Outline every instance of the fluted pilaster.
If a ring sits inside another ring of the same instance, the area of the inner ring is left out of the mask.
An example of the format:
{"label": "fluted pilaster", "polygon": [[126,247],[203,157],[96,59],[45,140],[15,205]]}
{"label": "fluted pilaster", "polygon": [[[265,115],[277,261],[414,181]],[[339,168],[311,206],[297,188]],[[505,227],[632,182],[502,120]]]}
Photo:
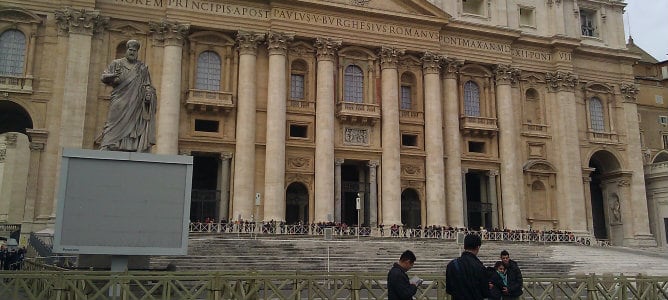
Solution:
{"label": "fluted pilaster", "polygon": [[444,149],[447,159],[445,163],[446,199],[447,218],[446,223],[452,226],[463,227],[465,218],[464,207],[464,193],[462,181],[461,148],[461,139],[459,127],[459,105],[457,79],[459,70],[463,64],[463,60],[448,58],[443,60],[444,92],[444,114],[443,118],[444,122]]}

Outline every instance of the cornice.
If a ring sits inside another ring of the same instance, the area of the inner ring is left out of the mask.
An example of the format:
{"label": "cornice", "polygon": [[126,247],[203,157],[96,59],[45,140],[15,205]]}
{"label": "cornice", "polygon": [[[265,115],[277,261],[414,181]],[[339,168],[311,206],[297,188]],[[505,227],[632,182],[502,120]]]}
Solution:
{"label": "cornice", "polygon": [[508,40],[513,41],[519,38],[522,34],[521,30],[515,29],[511,29],[504,27],[494,26],[459,20],[453,20],[446,26],[445,31],[451,32],[472,33],[478,36],[483,36],[487,37],[504,39]]}

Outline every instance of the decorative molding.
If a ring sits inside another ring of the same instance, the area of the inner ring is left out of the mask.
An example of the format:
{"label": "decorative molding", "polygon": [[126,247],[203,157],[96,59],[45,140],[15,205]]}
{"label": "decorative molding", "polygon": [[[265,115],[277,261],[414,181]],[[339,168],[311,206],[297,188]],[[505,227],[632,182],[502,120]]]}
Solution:
{"label": "decorative molding", "polygon": [[160,42],[164,45],[169,46],[183,46],[183,43],[189,32],[190,26],[189,24],[182,24],[175,21],[165,19],[160,22],[149,22],[150,32],[153,36],[154,39]]}
{"label": "decorative molding", "polygon": [[441,62],[444,58],[444,57],[435,53],[427,51],[424,54],[421,58],[423,70],[425,74],[438,74],[440,68]]}
{"label": "decorative molding", "polygon": [[521,73],[519,69],[514,68],[509,65],[497,65],[494,71],[495,79],[497,84],[504,85],[513,84],[518,82]]}
{"label": "decorative molding", "polygon": [[422,170],[420,166],[413,164],[405,164],[407,165],[402,165],[401,169],[403,174],[416,177],[422,174]]}
{"label": "decorative molding", "polygon": [[441,60],[443,64],[444,74],[445,78],[454,79],[456,79],[456,75],[458,74],[460,70],[463,66],[465,61],[463,59],[459,59],[448,57]]}
{"label": "decorative molding", "polygon": [[7,133],[5,136],[6,146],[11,148],[15,148],[16,147],[17,139],[17,133],[11,132],[13,133]]}
{"label": "decorative molding", "polygon": [[294,34],[283,33],[277,32],[269,32],[267,35],[267,42],[269,53],[269,55],[286,55],[287,51],[288,45],[294,38]]}
{"label": "decorative molding", "polygon": [[497,170],[490,170],[487,172],[487,176],[490,177],[495,177],[499,175],[499,171]]}
{"label": "decorative molding", "polygon": [[309,175],[300,173],[287,173],[285,178],[286,188],[289,184],[293,183],[298,182],[305,184],[308,188],[309,192],[313,190],[313,175]]}
{"label": "decorative molding", "polygon": [[545,78],[548,88],[549,92],[568,91],[574,91],[575,88],[579,81],[576,75],[572,73],[568,72],[556,71],[558,72],[546,72]]}
{"label": "decorative molding", "polygon": [[29,145],[30,150],[33,151],[37,151],[41,152],[44,151],[45,147],[45,145],[44,143],[36,142],[31,142]]}
{"label": "decorative molding", "polygon": [[634,103],[636,103],[637,97],[637,95],[639,91],[638,87],[634,84],[626,83],[621,83],[620,85],[620,89],[621,93],[623,96],[623,102]]}
{"label": "decorative molding", "polygon": [[190,156],[192,151],[187,149],[179,149],[178,151],[178,155],[183,155]]}
{"label": "decorative molding", "polygon": [[0,149],[0,163],[3,163],[4,162],[6,158],[7,150],[5,148],[1,148],[3,149]]}
{"label": "decorative molding", "polygon": [[224,152],[220,153],[220,156],[221,160],[225,161],[226,160],[231,160],[233,156],[233,153],[229,152]]}
{"label": "decorative molding", "polygon": [[67,35],[71,33],[88,35],[92,35],[100,32],[109,26],[109,17],[102,17],[99,15],[99,11],[82,9],[74,9],[68,7],[62,10],[56,10],[54,14],[59,33],[60,34]]}
{"label": "decorative molding", "polygon": [[369,129],[365,128],[355,128],[346,127],[344,130],[344,144],[355,145],[369,145]]}
{"label": "decorative molding", "polygon": [[382,46],[379,51],[379,55],[381,59],[381,69],[386,69],[390,68],[396,70],[399,57],[405,53],[405,50],[390,47]]}
{"label": "decorative molding", "polygon": [[379,165],[379,161],[377,160],[369,160],[367,165],[371,168],[375,168],[374,169]]}
{"label": "decorative molding", "polygon": [[368,4],[372,1],[370,0],[349,0],[351,5],[362,6],[368,6]]}
{"label": "decorative molding", "polygon": [[243,31],[239,31],[236,37],[237,45],[240,55],[256,55],[257,51],[257,47],[259,43],[265,41],[265,34]]}
{"label": "decorative molding", "polygon": [[342,45],[342,41],[330,38],[317,38],[314,45],[317,50],[317,56],[318,60],[333,60],[339,47]]}
{"label": "decorative molding", "polygon": [[618,187],[626,187],[630,186],[630,180],[626,179],[622,179],[617,182]]}
{"label": "decorative molding", "polygon": [[288,166],[292,169],[312,169],[312,159],[308,157],[305,157],[301,156],[299,157],[288,157],[287,162]]}
{"label": "decorative molding", "polygon": [[339,166],[342,165],[345,161],[345,159],[343,158],[335,158],[335,165]]}

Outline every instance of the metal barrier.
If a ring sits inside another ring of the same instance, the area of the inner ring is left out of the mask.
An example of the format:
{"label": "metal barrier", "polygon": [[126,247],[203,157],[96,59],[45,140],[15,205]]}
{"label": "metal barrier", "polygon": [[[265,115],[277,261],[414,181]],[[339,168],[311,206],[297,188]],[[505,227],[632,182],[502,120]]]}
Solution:
{"label": "metal barrier", "polygon": [[[179,299],[309,299],[387,299],[386,273],[321,273],[305,272],[285,273],[225,272],[208,273],[178,272],[128,272],[122,273],[69,271],[65,272],[41,271],[37,272],[0,272],[0,299],[51,299],[55,300],[98,299],[160,299],[164,300]],[[623,299],[646,300],[668,299],[668,277],[620,276],[601,276],[592,274],[577,276],[532,276],[524,278],[524,294],[520,299],[550,300],[555,299]],[[445,291],[445,279],[443,274],[417,274],[425,280],[419,289],[415,299],[450,299]]]}

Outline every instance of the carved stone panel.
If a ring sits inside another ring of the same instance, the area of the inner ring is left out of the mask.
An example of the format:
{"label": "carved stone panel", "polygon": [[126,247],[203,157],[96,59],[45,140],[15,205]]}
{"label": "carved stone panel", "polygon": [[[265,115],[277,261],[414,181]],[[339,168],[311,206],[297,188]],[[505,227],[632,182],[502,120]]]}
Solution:
{"label": "carved stone panel", "polygon": [[313,169],[313,159],[310,157],[298,155],[294,155],[296,156],[288,156],[286,161],[288,170],[292,170],[297,171],[297,170],[304,171],[312,171]]}
{"label": "carved stone panel", "polygon": [[344,127],[344,139],[343,143],[346,145],[356,145],[365,146],[369,145],[369,141],[370,139],[369,134],[370,130],[368,128],[350,127]]}

